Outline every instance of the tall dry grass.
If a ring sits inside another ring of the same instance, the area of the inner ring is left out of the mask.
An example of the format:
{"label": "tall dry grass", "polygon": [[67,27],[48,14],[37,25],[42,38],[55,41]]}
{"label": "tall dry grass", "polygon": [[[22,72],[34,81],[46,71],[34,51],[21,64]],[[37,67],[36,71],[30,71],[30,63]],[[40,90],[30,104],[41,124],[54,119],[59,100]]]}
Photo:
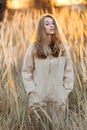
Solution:
{"label": "tall dry grass", "polygon": [[21,70],[23,62],[24,55],[27,47],[28,47],[31,42],[31,37],[33,36],[38,20],[40,17],[44,12],[35,10],[31,12],[29,10],[25,12],[15,12],[14,16],[12,18],[8,16],[8,12],[6,12],[4,20],[0,24],[0,130],[87,130],[87,96],[86,98],[87,92],[87,38],[87,10],[83,13],[81,13],[79,9],[77,12],[73,9],[70,11],[66,8],[59,12],[54,9],[53,8],[53,13],[54,15],[57,19],[68,41],[68,43],[70,47],[71,54],[72,56],[75,75],[75,79],[74,88],[72,92],[73,93],[70,93],[65,114],[65,118],[63,118],[59,114],[54,104],[48,102],[48,105],[42,108],[39,104],[37,104],[31,108],[28,108],[28,98],[24,89],[24,88],[21,77]]}

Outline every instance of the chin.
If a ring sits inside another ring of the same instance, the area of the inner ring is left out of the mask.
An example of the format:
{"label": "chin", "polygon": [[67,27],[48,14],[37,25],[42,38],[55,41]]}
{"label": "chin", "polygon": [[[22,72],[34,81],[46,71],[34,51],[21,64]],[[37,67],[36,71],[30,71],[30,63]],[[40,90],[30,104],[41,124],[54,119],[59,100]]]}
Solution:
{"label": "chin", "polygon": [[48,33],[51,35],[55,33],[53,32]]}
{"label": "chin", "polygon": [[54,32],[50,32],[46,34],[51,35],[55,34],[55,32]]}
{"label": "chin", "polygon": [[54,32],[49,34],[52,34],[50,35],[56,34]]}

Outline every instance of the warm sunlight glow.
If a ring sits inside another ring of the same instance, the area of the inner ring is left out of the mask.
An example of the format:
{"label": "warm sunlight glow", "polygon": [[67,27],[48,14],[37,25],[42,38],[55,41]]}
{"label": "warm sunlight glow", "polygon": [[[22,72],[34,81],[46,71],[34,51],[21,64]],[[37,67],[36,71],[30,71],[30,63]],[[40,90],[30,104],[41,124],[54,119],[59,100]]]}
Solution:
{"label": "warm sunlight glow", "polygon": [[29,0],[8,0],[7,3],[7,7],[12,9],[16,9],[27,8],[29,5]]}
{"label": "warm sunlight glow", "polygon": [[[28,8],[29,7],[29,3],[34,1],[32,0],[7,0],[7,7],[11,9],[17,9]],[[55,4],[59,6],[62,5],[66,5],[79,4],[83,3],[83,0],[52,0],[57,3]],[[39,4],[39,3],[38,2],[38,4]]]}
{"label": "warm sunlight glow", "polygon": [[67,4],[65,5],[75,4],[79,4],[83,2],[83,0],[56,0],[57,4],[62,5]]}

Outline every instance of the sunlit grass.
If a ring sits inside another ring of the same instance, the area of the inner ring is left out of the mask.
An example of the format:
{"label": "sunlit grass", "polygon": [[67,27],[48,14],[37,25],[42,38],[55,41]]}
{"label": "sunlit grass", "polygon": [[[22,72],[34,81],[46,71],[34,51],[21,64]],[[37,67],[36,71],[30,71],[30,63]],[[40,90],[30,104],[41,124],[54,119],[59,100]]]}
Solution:
{"label": "sunlit grass", "polygon": [[79,11],[77,12],[72,9],[72,11],[68,11],[66,8],[59,12],[54,9],[53,8],[53,13],[56,18],[61,26],[64,33],[67,39],[70,49],[72,57],[75,74],[75,80],[74,89],[70,95],[69,94],[69,99],[67,103],[67,107],[65,117],[65,119],[59,119],[59,117],[58,113],[53,104],[48,103],[48,105],[43,108],[39,105],[38,104],[29,109],[28,106],[28,98],[25,92],[23,84],[21,78],[21,70],[23,62],[25,52],[27,48],[31,42],[32,39],[34,34],[35,28],[40,17],[44,12],[35,10],[31,12],[30,11],[30,10],[23,12],[15,12],[14,17],[8,16],[8,12],[6,12],[6,15],[3,22],[1,23],[0,24],[0,130],[55,130],[86,130],[87,115],[87,98],[86,100],[87,88],[87,44],[86,46],[87,40],[87,9],[83,14]]}

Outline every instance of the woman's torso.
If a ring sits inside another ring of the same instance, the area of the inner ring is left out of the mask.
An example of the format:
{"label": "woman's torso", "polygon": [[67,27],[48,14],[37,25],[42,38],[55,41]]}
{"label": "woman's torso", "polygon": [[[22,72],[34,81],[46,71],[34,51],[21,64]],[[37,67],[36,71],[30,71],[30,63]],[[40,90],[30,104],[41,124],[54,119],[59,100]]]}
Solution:
{"label": "woman's torso", "polygon": [[62,102],[64,102],[66,97],[65,90],[63,86],[63,78],[64,74],[65,62],[65,56],[61,56],[57,57],[51,57],[53,58],[48,57],[45,59],[41,59],[34,57],[34,65],[33,78],[36,88],[36,92],[40,99],[44,101],[48,100],[52,100]]}

